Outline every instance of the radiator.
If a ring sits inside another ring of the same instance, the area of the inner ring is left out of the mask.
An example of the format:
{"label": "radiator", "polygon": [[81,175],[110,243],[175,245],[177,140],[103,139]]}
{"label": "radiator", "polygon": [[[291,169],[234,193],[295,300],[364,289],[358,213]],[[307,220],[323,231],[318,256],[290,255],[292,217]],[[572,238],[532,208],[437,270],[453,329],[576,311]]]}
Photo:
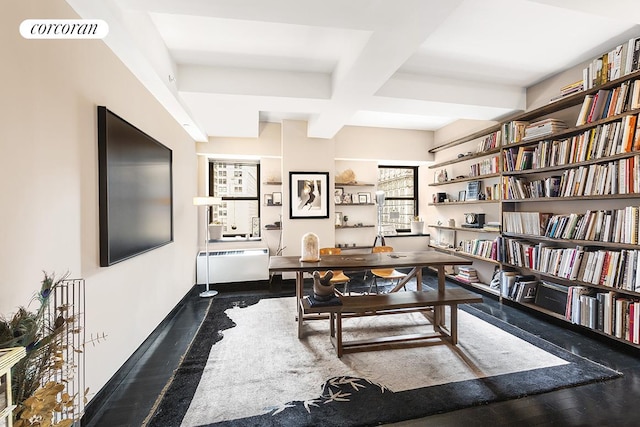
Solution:
{"label": "radiator", "polygon": [[[209,250],[209,284],[263,280],[268,280],[269,276],[268,272],[269,252],[268,248],[250,248],[246,249]],[[196,269],[196,284],[205,284],[206,272],[206,251],[200,251],[197,256]]]}

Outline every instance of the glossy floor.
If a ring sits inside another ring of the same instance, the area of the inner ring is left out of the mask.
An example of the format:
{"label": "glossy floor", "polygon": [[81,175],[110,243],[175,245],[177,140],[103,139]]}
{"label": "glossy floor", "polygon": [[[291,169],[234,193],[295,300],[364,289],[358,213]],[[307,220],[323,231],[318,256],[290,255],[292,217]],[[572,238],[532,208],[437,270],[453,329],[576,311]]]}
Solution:
{"label": "glossy floor", "polygon": [[[640,410],[637,405],[640,400],[640,352],[590,335],[585,335],[537,315],[501,303],[490,297],[484,297],[485,303],[475,305],[488,313],[539,336],[563,348],[617,370],[624,374],[621,378],[601,383],[596,383],[513,400],[485,405],[394,424],[396,426],[509,426],[635,426],[640,425]],[[209,301],[198,297],[196,291],[185,299],[176,312],[153,337],[135,359],[119,377],[110,396],[99,409],[93,409],[90,419],[82,424],[94,427],[141,426],[187,347],[205,312]],[[243,291],[239,293],[267,293],[292,296],[292,289],[284,285],[267,290]],[[433,285],[434,277],[425,274],[424,282]],[[357,279],[351,289],[359,285]]]}

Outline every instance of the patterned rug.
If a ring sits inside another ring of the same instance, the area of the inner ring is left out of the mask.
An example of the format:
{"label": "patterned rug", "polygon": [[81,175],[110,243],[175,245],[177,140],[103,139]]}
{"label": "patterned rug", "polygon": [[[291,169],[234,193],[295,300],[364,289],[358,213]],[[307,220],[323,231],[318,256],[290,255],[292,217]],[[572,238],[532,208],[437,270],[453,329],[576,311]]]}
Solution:
{"label": "patterned rug", "polygon": [[[241,300],[222,296],[214,299],[197,335],[149,421],[150,426],[193,426],[218,425],[241,426],[351,426],[374,425],[416,418],[496,401],[505,400],[616,377],[618,373],[600,365],[579,357],[469,306],[463,306],[459,315],[459,344],[347,354],[338,359],[329,340],[328,321],[305,322],[305,339],[297,339],[294,298],[245,298]],[[430,327],[424,317],[418,313],[354,318],[344,321],[345,340],[415,332]]]}

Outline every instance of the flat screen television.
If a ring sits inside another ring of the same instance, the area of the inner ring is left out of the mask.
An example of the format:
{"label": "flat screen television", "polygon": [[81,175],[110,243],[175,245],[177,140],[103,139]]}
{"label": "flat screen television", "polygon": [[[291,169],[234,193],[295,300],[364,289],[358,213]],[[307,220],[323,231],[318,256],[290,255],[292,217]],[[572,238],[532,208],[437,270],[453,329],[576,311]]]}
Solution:
{"label": "flat screen television", "polygon": [[99,204],[100,266],[108,266],[167,244],[173,242],[172,150],[162,144],[112,112],[102,105],[97,107],[99,174]]}

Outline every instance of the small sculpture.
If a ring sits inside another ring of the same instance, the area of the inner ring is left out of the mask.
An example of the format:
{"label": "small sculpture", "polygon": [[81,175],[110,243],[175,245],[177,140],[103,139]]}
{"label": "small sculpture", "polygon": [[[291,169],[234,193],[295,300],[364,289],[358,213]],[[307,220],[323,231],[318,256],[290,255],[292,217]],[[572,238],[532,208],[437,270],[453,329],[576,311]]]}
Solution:
{"label": "small sculpture", "polygon": [[321,278],[319,271],[313,271],[313,278],[314,282],[313,287],[313,294],[314,298],[318,301],[328,301],[335,297],[334,290],[334,284],[330,283],[333,276],[333,271],[330,270]]}
{"label": "small sculpture", "polygon": [[352,184],[357,182],[355,172],[351,169],[346,169],[346,170],[336,175],[335,179],[336,183],[348,184],[350,183]]}

